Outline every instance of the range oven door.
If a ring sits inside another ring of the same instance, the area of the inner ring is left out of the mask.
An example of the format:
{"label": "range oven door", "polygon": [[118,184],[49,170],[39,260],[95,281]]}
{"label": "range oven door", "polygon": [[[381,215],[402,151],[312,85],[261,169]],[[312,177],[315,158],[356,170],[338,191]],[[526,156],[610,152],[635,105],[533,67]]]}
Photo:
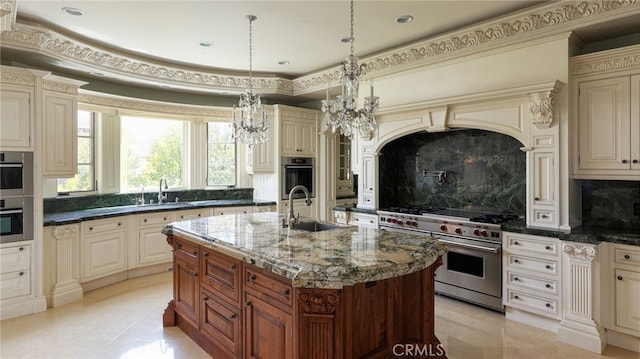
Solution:
{"label": "range oven door", "polygon": [[[481,241],[439,234],[434,234],[447,248],[447,252],[443,257],[443,265],[436,270],[436,282],[442,283],[443,293],[461,297],[459,293],[464,292],[464,297],[484,296],[494,297],[500,299],[492,302],[501,303],[502,291],[502,271],[501,244]],[[494,306],[486,303],[480,303],[490,306]],[[495,307],[502,307],[497,303]]]}

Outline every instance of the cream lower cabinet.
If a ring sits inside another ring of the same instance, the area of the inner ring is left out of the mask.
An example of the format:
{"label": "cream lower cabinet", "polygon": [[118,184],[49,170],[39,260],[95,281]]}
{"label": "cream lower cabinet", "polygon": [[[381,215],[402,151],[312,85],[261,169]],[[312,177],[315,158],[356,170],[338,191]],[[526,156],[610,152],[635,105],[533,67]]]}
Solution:
{"label": "cream lower cabinet", "polygon": [[198,208],[200,209],[183,210],[175,212],[175,220],[179,221],[196,219],[198,218],[210,216],[213,214],[212,208]]}
{"label": "cream lower cabinet", "polygon": [[[300,216],[300,218],[314,219],[315,221],[317,212],[316,207],[315,198],[312,198],[312,203],[309,207],[305,205],[305,199],[293,199],[294,213],[295,216]],[[286,215],[289,209],[289,202],[286,200],[281,200],[281,208],[280,212]]]}
{"label": "cream lower cabinet", "polygon": [[238,207],[224,207],[214,208],[213,213],[214,216],[232,214],[242,214],[253,213],[254,211],[254,206],[242,206]]}
{"label": "cream lower cabinet", "polygon": [[[558,323],[552,323],[543,324],[534,317],[538,316],[558,320],[562,319],[561,280],[561,256],[560,241],[555,238],[537,236],[515,233],[503,232],[503,301],[507,318],[523,322],[549,330],[554,330],[553,325]],[[535,315],[529,317],[518,314],[511,309]]]}
{"label": "cream lower cabinet", "polygon": [[605,313],[609,314],[609,323],[605,323],[605,327],[609,330],[609,343],[635,351],[640,353],[640,247],[620,244],[607,243],[608,256],[608,265],[603,273],[603,284],[611,286],[604,291],[603,309]]}
{"label": "cream lower cabinet", "polygon": [[81,265],[81,270],[80,281],[85,282],[127,270],[127,258],[126,254],[127,242],[127,217],[119,217],[95,220],[83,222],[81,226],[81,239],[80,243]]}
{"label": "cream lower cabinet", "polygon": [[17,297],[26,296],[31,294],[31,245],[27,244],[19,244],[21,245],[0,248],[0,283],[1,287],[0,294],[0,299],[3,301]]}
{"label": "cream lower cabinet", "polygon": [[135,216],[137,224],[136,232],[132,238],[137,238],[137,240],[129,241],[130,256],[129,269],[158,264],[172,262],[172,247],[166,242],[166,237],[161,231],[165,226],[175,220],[175,214],[172,212],[158,212],[156,213],[143,214]]}
{"label": "cream lower cabinet", "polygon": [[378,228],[378,216],[374,214],[361,213],[357,212],[351,212],[348,220],[348,224],[366,227],[374,228]]}

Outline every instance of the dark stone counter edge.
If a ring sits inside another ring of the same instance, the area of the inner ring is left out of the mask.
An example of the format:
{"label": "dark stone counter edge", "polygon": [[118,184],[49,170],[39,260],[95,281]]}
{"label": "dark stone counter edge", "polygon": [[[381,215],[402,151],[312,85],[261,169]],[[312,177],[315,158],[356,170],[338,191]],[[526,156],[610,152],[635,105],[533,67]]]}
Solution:
{"label": "dark stone counter edge", "polygon": [[501,225],[503,231],[533,235],[557,238],[563,241],[567,241],[579,243],[594,244],[596,245],[602,242],[606,242],[630,245],[640,246],[640,233],[619,231],[615,234],[612,229],[600,228],[593,228],[586,226],[582,226],[572,229],[570,233],[527,227],[524,218]]}
{"label": "dark stone counter edge", "polygon": [[334,205],[333,210],[345,212],[349,211],[350,212],[355,212],[369,214],[377,215],[377,210],[368,209],[360,208],[357,207],[352,205],[342,205],[340,206],[335,206]]}
{"label": "dark stone counter edge", "polygon": [[180,210],[214,207],[258,206],[276,205],[275,201],[245,200],[204,200],[198,201],[175,203],[168,203],[160,205],[134,205],[99,208],[44,215],[43,226],[53,226],[77,223],[85,221],[113,217],[135,214]]}

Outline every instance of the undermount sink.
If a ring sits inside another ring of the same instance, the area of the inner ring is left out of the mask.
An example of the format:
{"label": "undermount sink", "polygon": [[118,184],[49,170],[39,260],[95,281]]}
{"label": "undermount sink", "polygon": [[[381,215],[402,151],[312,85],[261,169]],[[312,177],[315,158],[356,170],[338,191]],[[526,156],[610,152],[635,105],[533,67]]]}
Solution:
{"label": "undermount sink", "polygon": [[316,232],[330,230],[340,228],[339,226],[330,224],[312,221],[308,222],[300,222],[295,224],[292,229],[297,230],[303,230],[311,232]]}

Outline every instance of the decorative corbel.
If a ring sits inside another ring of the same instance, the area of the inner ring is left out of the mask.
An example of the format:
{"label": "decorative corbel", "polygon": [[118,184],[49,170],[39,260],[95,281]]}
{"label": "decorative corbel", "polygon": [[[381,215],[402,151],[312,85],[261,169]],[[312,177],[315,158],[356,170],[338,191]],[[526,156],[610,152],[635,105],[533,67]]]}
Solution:
{"label": "decorative corbel", "polygon": [[530,102],[529,106],[532,122],[535,126],[541,129],[550,127],[554,119],[555,109],[555,95],[560,92],[560,91],[565,84],[557,80],[553,84],[551,89],[545,91],[529,94]]}
{"label": "decorative corbel", "polygon": [[0,0],[0,32],[9,31],[11,30],[16,21],[17,7],[16,0]]}

